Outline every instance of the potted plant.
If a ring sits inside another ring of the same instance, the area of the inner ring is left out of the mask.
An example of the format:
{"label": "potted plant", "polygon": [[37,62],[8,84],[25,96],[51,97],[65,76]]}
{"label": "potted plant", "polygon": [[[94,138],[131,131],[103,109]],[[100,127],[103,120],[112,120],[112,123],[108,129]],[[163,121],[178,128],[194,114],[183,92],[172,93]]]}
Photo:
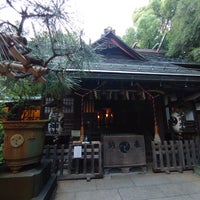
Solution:
{"label": "potted plant", "polygon": [[[19,15],[19,21],[16,23],[4,20],[0,25],[2,31],[0,34],[0,74],[5,76],[1,80],[1,84],[4,91],[2,98],[13,101],[13,106],[8,111],[7,119],[11,119],[12,121],[7,120],[4,124],[5,135],[4,140],[4,156],[7,163],[11,167],[13,172],[17,172],[21,166],[26,165],[25,159],[27,152],[33,161],[27,162],[27,164],[37,162],[41,153],[36,153],[36,156],[32,154],[38,149],[42,149],[44,135],[38,134],[38,140],[36,136],[36,131],[29,131],[27,123],[30,124],[30,120],[23,120],[21,111],[29,109],[34,104],[28,105],[33,97],[38,96],[42,97],[46,96],[54,98],[58,102],[73,88],[77,85],[77,78],[82,69],[89,60],[95,57],[92,49],[83,42],[81,38],[81,34],[78,34],[70,28],[68,12],[64,9],[66,8],[65,1],[57,1],[56,3],[52,0],[47,6],[44,2],[30,1],[24,1],[20,8],[16,2],[6,1],[6,5]],[[32,32],[35,34],[28,41],[24,36],[27,31],[25,22],[29,20],[33,26]],[[7,134],[7,130],[11,130],[8,125],[17,128],[16,132]],[[16,155],[17,152],[22,153],[22,158],[11,158],[11,155]],[[43,120],[38,129],[41,129],[46,121]],[[15,161],[21,159],[21,163],[19,167]],[[25,142],[27,140],[30,145],[26,147]],[[26,148],[20,151],[21,146]],[[75,75],[75,71],[79,71],[79,73]],[[25,130],[29,133],[25,136]],[[15,126],[14,120],[18,123]],[[35,124],[30,126],[35,128]],[[36,122],[37,120],[31,120]],[[39,142],[33,142],[37,140]],[[36,147],[32,145],[34,143]]]}
{"label": "potted plant", "polygon": [[[2,113],[1,111],[3,129],[4,133],[3,152],[3,157],[7,165],[11,170],[11,171],[15,173],[19,171],[22,166],[38,163],[40,160],[42,153],[45,136],[44,127],[48,120],[42,119],[38,116],[35,112],[38,106],[36,105],[35,101],[30,98],[24,96],[20,98],[16,94],[20,95],[19,85],[17,84],[9,89],[9,94],[16,98],[11,98],[3,103],[2,108]],[[26,89],[23,89],[23,93],[29,94],[30,89],[28,86]],[[14,95],[14,91],[16,87],[19,92]],[[30,93],[33,94],[34,86]]]}

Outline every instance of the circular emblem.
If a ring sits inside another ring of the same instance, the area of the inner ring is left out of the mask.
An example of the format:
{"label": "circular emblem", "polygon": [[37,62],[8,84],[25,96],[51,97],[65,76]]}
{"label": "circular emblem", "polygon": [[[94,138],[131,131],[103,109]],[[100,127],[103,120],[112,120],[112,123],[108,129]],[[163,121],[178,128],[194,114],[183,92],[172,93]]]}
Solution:
{"label": "circular emblem", "polygon": [[119,144],[119,148],[122,153],[127,153],[130,149],[130,143],[126,141],[124,141]]}
{"label": "circular emblem", "polygon": [[24,142],[24,137],[23,136],[19,134],[17,134],[13,135],[10,139],[10,143],[12,147],[17,147],[21,146]]}

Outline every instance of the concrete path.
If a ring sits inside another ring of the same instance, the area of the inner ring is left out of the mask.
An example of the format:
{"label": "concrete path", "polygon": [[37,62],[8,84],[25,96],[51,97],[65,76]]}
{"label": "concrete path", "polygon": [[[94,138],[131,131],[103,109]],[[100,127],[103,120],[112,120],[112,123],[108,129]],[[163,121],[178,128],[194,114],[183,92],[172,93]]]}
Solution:
{"label": "concrete path", "polygon": [[105,175],[103,179],[93,179],[88,182],[85,180],[71,180],[59,181],[57,190],[55,196],[54,200],[200,200],[200,176],[195,175],[192,171],[187,171],[183,173],[174,172],[169,174],[161,173],[153,173],[148,171],[143,174],[134,173],[122,174],[111,174]]}

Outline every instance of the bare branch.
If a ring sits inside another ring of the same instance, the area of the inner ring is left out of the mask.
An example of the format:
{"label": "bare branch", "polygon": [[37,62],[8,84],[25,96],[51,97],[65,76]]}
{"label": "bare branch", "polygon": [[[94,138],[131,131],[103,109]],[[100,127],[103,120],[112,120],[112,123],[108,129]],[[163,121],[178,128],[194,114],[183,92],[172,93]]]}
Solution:
{"label": "bare branch", "polygon": [[57,54],[52,55],[54,56],[49,57],[47,61],[44,63],[44,67],[48,67],[47,66],[54,58],[58,56]]}
{"label": "bare branch", "polygon": [[[13,28],[13,30],[14,28],[16,32],[18,32],[18,27],[10,22],[8,21],[3,21],[0,23],[0,27],[5,26],[3,25],[7,25]],[[17,35],[18,35],[19,34],[17,34]]]}
{"label": "bare branch", "polygon": [[12,1],[8,0],[6,0],[7,4],[13,9],[17,12],[18,12],[14,5],[13,6]]}

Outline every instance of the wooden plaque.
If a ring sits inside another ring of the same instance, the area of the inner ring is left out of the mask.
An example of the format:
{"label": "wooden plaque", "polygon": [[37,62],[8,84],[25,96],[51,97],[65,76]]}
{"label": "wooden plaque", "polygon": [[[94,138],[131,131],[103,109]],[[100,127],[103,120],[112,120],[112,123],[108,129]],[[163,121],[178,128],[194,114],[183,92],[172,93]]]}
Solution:
{"label": "wooden plaque", "polygon": [[103,153],[104,167],[124,167],[141,166],[146,165],[145,146],[144,140],[144,136],[142,135],[121,134],[119,135],[104,135],[103,140]]}

